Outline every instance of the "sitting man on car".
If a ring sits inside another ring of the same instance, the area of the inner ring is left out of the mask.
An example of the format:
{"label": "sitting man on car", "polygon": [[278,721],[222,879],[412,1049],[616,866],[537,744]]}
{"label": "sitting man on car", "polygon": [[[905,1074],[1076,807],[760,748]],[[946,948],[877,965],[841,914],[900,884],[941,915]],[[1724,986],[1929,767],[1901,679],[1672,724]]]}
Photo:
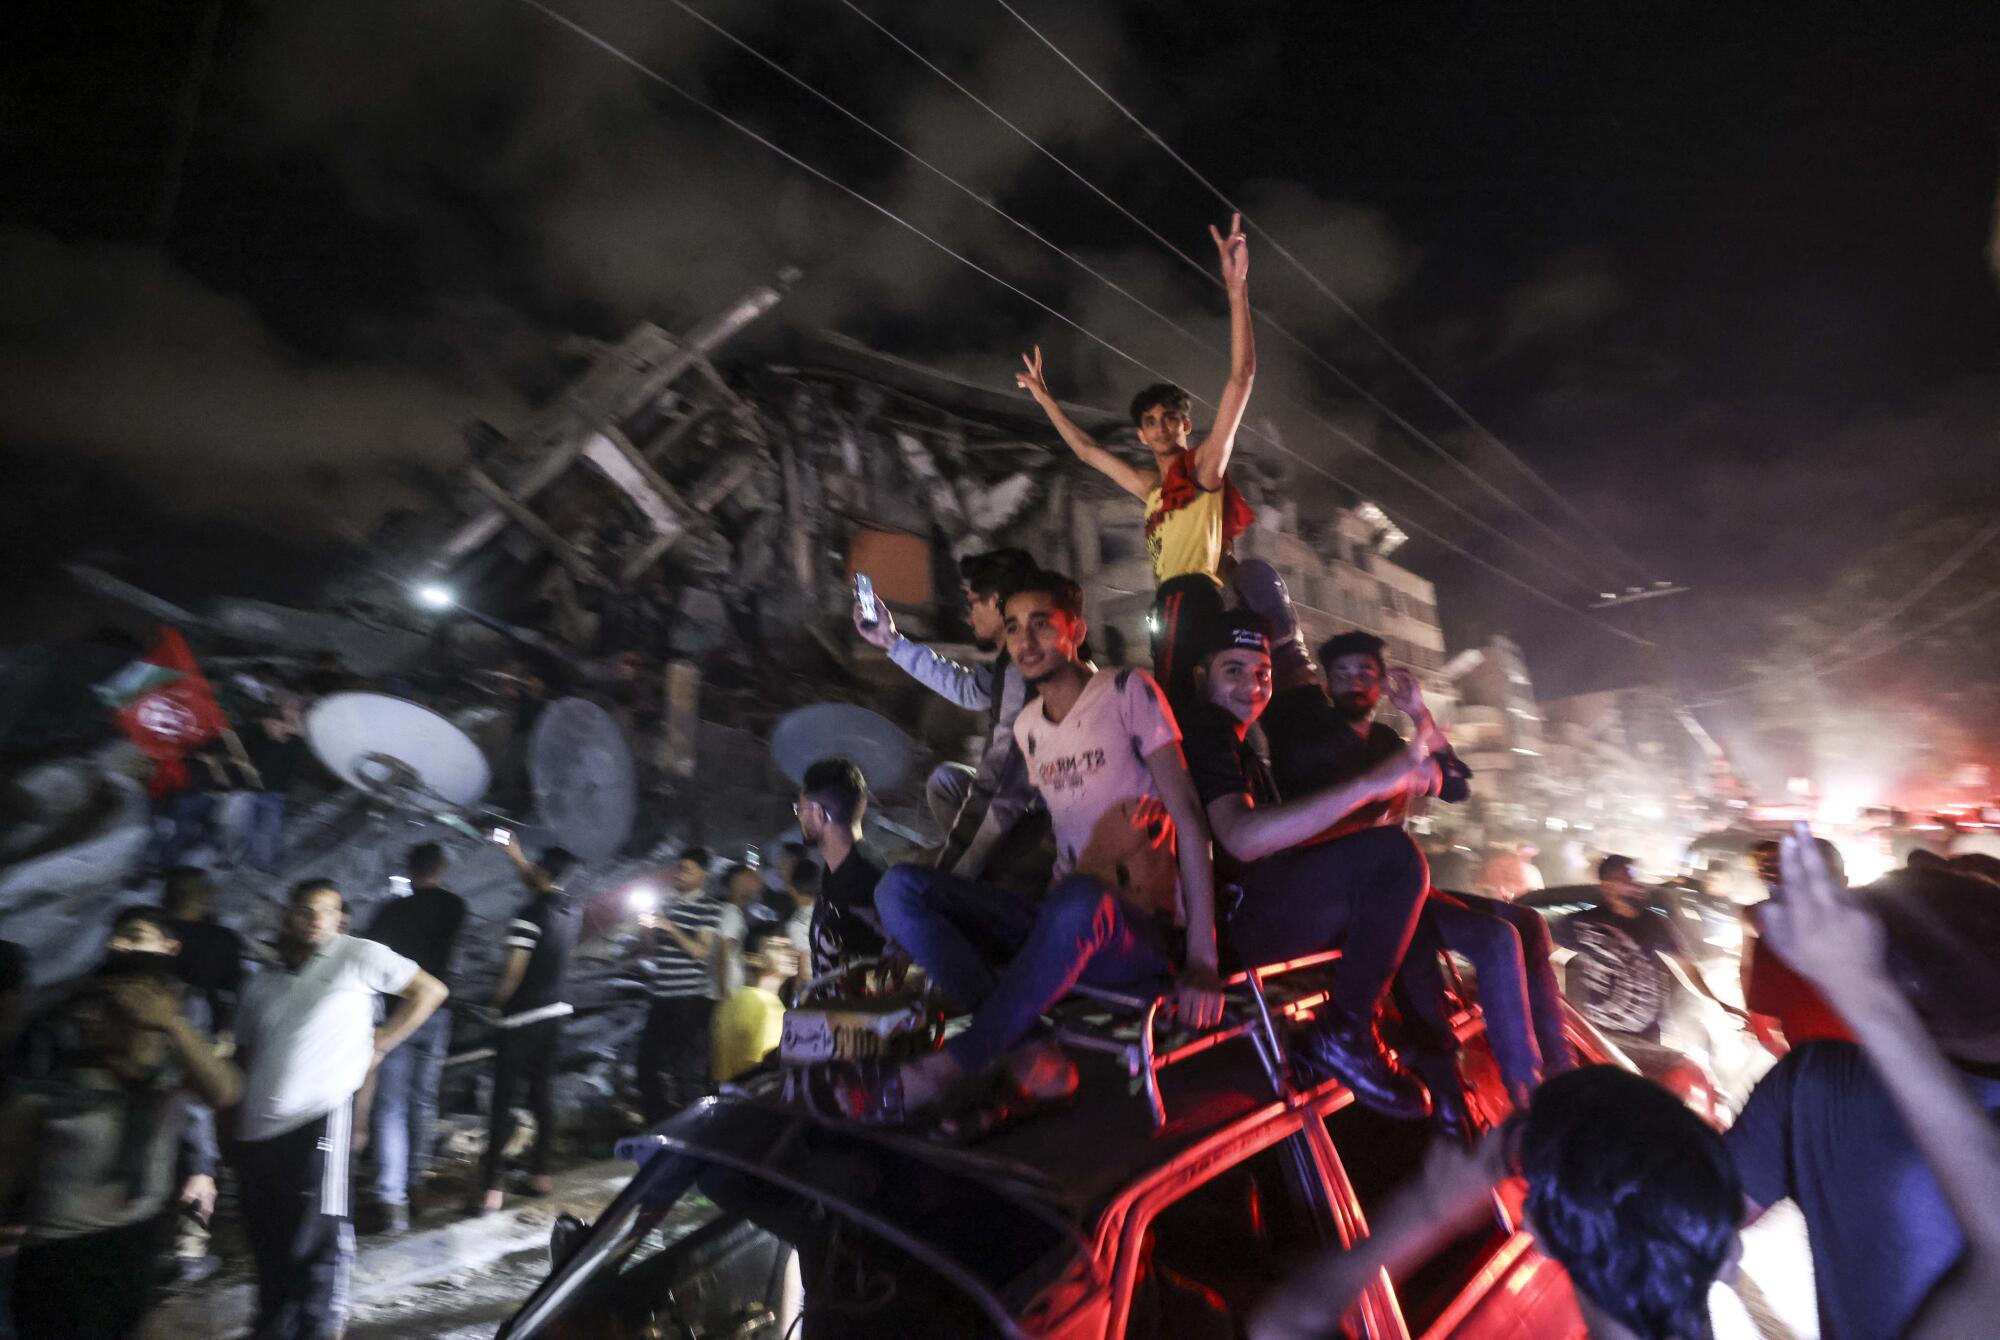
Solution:
{"label": "sitting man on car", "polygon": [[1209,841],[1200,803],[1181,753],[1179,729],[1156,683],[1142,670],[1100,670],[1080,656],[1086,631],[1080,587],[1068,577],[1040,572],[1021,581],[1003,604],[1008,653],[1038,697],[1023,709],[1014,726],[1017,743],[1051,815],[1058,851],[1054,887],[1039,901],[921,865],[899,865],[884,876],[875,897],[885,929],[956,1003],[974,1010],[971,1025],[939,1051],[844,1093],[838,1100],[849,1116],[879,1122],[898,1121],[934,1106],[1003,1057],[1004,1100],[1033,1100],[1074,1091],[1075,1068],[1052,1046],[1010,1054],[1048,1008],[1080,981],[1112,988],[1153,981],[1177,972],[1176,1004],[1187,1023],[1206,1028],[1221,1014]]}
{"label": "sitting man on car", "polygon": [[[1429,891],[1428,864],[1403,826],[1412,795],[1406,792],[1359,805],[1313,838],[1340,855],[1323,858],[1370,887],[1366,906],[1399,906],[1412,895],[1421,900],[1421,912],[1397,974],[1408,1057],[1430,1090],[1433,1115],[1449,1136],[1469,1139],[1472,1119],[1457,1076],[1456,1039],[1451,1030],[1441,955],[1446,949],[1464,955],[1476,966],[1490,1043],[1516,1107],[1544,1075],[1570,1068],[1546,926],[1536,912],[1482,898]],[[1240,564],[1234,580],[1245,606],[1263,616],[1272,630],[1274,688],[1261,724],[1278,795],[1299,797],[1349,785],[1409,748],[1395,730],[1373,717],[1384,696],[1413,720],[1418,750],[1436,761],[1441,776],[1432,794],[1454,804],[1467,798],[1471,775],[1430,713],[1414,674],[1387,668],[1381,639],[1356,630],[1329,639],[1318,651],[1327,683],[1305,649],[1284,583],[1266,562]]]}
{"label": "sitting man on car", "polygon": [[1356,778],[1282,800],[1255,725],[1272,698],[1270,645],[1263,619],[1238,609],[1215,621],[1209,645],[1193,671],[1199,702],[1189,713],[1185,738],[1189,767],[1216,841],[1216,860],[1222,881],[1241,890],[1242,898],[1226,927],[1233,949],[1248,964],[1268,964],[1344,947],[1332,997],[1315,1022],[1291,1041],[1295,1061],[1318,1076],[1337,1075],[1364,1104],[1387,1115],[1416,1120],[1430,1109],[1424,1088],[1384,1047],[1374,1022],[1414,931],[1428,885],[1416,851],[1385,853],[1383,870],[1356,861],[1354,851],[1322,837],[1359,809],[1410,794],[1431,794],[1440,784],[1439,764],[1422,744],[1390,753]]}

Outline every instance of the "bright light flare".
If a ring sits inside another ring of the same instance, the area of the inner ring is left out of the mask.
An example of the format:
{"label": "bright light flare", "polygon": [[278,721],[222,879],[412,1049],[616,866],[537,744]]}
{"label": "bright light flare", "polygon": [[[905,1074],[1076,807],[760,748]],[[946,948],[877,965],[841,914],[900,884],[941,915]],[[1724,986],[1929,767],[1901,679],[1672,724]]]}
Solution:
{"label": "bright light flare", "polygon": [[660,894],[656,886],[649,884],[641,884],[634,887],[628,891],[626,900],[629,911],[636,916],[644,916],[657,912],[660,901]]}
{"label": "bright light flare", "polygon": [[450,588],[438,583],[423,583],[413,590],[413,599],[422,607],[434,610],[442,610],[452,607],[456,602],[455,594]]}

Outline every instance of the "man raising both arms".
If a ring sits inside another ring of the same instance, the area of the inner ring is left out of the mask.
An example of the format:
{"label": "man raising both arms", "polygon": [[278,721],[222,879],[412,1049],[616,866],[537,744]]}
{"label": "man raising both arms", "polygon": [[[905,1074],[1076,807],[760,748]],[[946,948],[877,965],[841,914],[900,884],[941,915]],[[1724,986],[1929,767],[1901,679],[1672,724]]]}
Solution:
{"label": "man raising both arms", "polygon": [[1016,377],[1017,385],[1031,393],[1075,455],[1144,503],[1146,538],[1157,590],[1150,624],[1155,677],[1173,701],[1180,702],[1190,687],[1193,649],[1201,644],[1200,626],[1222,613],[1220,566],[1229,546],[1254,520],[1254,514],[1225,477],[1254,380],[1256,359],[1247,284],[1248,254],[1239,214],[1234,216],[1227,237],[1211,226],[1228,295],[1231,323],[1231,366],[1210,431],[1198,446],[1190,448],[1192,402],[1186,391],[1166,382],[1146,387],[1132,400],[1131,414],[1141,440],[1153,456],[1150,467],[1133,466],[1106,449],[1066,414],[1046,386],[1039,346]]}

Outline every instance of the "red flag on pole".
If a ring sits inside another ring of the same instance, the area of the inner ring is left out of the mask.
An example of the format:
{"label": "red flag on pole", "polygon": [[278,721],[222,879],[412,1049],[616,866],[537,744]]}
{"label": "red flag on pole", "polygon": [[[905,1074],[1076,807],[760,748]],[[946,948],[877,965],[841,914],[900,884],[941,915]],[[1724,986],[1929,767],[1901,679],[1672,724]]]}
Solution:
{"label": "red flag on pole", "polygon": [[227,719],[183,636],[174,628],[162,627],[154,646],[144,661],[175,673],[175,677],[148,687],[116,710],[118,722],[132,740],[156,765],[149,789],[158,796],[183,788],[186,782],[185,753],[213,739],[228,726]]}

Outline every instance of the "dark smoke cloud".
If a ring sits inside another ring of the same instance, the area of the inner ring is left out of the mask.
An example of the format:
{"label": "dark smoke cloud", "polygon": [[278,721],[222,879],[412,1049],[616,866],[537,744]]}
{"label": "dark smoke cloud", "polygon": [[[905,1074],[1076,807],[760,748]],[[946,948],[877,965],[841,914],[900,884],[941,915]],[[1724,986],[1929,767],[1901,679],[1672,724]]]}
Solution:
{"label": "dark smoke cloud", "polygon": [[65,244],[40,233],[0,229],[0,442],[74,454],[86,462],[112,466],[141,484],[166,512],[233,512],[271,527],[331,528],[364,521],[397,496],[395,481],[413,466],[443,468],[459,458],[462,427],[477,415],[505,420],[514,408],[510,397],[489,385],[482,391],[395,366],[315,364],[281,342],[245,302],[203,286],[145,249],[101,244]]}

